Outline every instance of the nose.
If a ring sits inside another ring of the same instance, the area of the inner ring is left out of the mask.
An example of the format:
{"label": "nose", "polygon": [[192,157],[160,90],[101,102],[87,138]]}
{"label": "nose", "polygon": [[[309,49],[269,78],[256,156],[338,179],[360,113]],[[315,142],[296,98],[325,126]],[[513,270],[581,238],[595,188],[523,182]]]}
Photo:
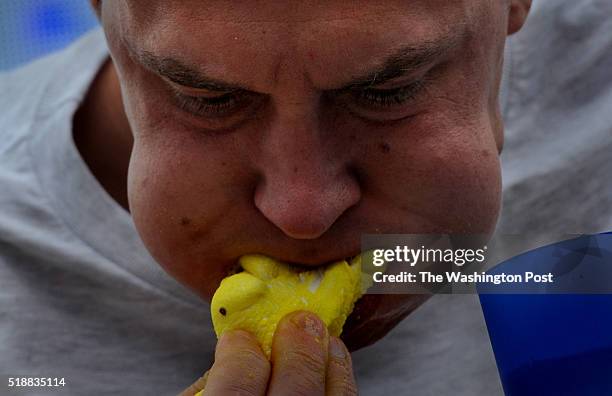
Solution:
{"label": "nose", "polygon": [[270,126],[262,143],[260,165],[261,178],[255,190],[254,199],[255,205],[263,215],[286,235],[295,239],[315,239],[323,235],[347,209],[355,205],[360,199],[360,188],[355,176],[351,173],[345,148],[339,147],[339,143],[322,132],[316,117],[305,114],[301,116],[288,117],[284,120],[278,120]]}

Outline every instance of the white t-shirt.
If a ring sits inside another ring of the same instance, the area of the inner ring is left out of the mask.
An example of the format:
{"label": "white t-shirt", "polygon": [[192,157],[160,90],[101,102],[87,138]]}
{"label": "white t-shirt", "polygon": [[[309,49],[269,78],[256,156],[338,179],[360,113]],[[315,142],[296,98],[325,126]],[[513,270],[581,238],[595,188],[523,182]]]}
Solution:
{"label": "white t-shirt", "polygon": [[[109,197],[84,164],[72,140],[72,118],[97,71],[108,56],[102,32],[94,31],[68,49],[10,73],[0,75],[0,382],[0,393],[6,390],[7,376],[66,378],[60,394],[77,395],[157,394],[177,394],[210,367],[215,341],[206,305],[163,272],[143,247],[128,213]],[[612,72],[612,37],[602,33],[612,31],[612,3],[604,0],[582,2],[580,7],[569,1],[537,3],[525,31],[510,40],[503,99],[508,134],[504,156],[505,204],[499,230],[507,232],[592,232],[612,229]],[[363,395],[494,395],[502,393],[477,296],[435,296],[377,344],[353,354],[359,388]],[[49,389],[28,389],[28,395],[49,395]]]}

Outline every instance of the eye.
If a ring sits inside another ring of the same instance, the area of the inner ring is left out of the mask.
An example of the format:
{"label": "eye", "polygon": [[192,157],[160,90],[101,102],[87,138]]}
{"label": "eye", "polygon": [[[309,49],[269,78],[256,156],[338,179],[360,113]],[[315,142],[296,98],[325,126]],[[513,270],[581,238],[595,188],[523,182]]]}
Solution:
{"label": "eye", "polygon": [[225,308],[221,307],[219,310],[220,314],[224,316],[226,316],[227,312]]}
{"label": "eye", "polygon": [[368,88],[354,89],[350,91],[352,97],[356,104],[362,107],[374,109],[378,108],[385,109],[404,105],[412,100],[421,92],[425,85],[423,80],[418,80],[406,85],[395,88],[388,89]]}
{"label": "eye", "polygon": [[177,106],[182,110],[188,113],[198,116],[215,118],[216,117],[222,117],[230,115],[249,106],[252,101],[252,96],[243,91],[235,91],[233,92],[224,93],[214,96],[194,96],[188,95],[178,92],[174,93]]}

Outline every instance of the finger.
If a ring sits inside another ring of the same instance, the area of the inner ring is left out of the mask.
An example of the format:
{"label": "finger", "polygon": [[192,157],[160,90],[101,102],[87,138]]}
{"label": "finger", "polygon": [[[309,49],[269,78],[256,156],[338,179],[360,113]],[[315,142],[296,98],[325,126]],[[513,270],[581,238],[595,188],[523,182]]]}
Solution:
{"label": "finger", "polygon": [[194,383],[182,392],[179,396],[202,396],[199,392],[203,390],[206,384],[209,371],[208,371]]}
{"label": "finger", "polygon": [[352,367],[352,363],[350,353],[342,341],[336,337],[330,337],[329,346],[329,354],[326,379],[326,396],[354,396],[358,394]]}
{"label": "finger", "polygon": [[279,324],[273,339],[271,360],[273,368],[268,393],[271,396],[300,395],[324,395],[325,389],[326,364],[328,352],[328,333],[325,325],[316,315],[303,311],[298,311],[284,317]]}
{"label": "finger", "polygon": [[270,364],[261,349],[256,339],[250,334],[244,331],[238,330],[225,333],[218,342],[215,354],[215,361],[211,369],[203,392],[204,396],[232,395],[241,396],[259,396],[265,394],[270,374]]}

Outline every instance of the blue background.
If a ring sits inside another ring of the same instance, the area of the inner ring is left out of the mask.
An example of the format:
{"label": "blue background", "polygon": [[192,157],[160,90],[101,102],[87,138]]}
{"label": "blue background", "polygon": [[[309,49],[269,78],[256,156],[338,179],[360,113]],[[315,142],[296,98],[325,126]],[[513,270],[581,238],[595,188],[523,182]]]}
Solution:
{"label": "blue background", "polygon": [[98,23],[88,0],[0,0],[0,70],[6,70],[11,69],[67,45],[84,33],[98,25]]}

